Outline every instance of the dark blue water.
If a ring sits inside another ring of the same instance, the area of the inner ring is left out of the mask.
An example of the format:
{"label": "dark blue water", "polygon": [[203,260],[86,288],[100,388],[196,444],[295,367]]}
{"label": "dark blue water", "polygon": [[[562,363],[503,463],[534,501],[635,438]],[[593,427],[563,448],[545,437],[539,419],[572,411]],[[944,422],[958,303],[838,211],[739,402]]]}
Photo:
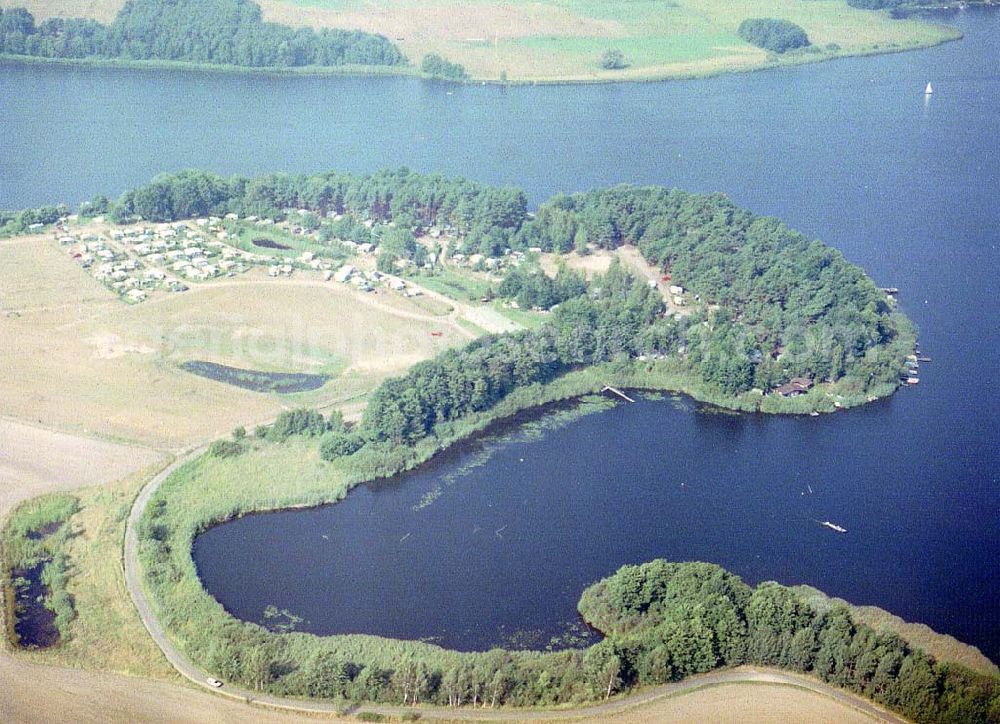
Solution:
{"label": "dark blue water", "polygon": [[[557,456],[531,453],[516,467],[499,453],[487,469],[489,485],[454,486],[420,513],[407,512],[422,483],[377,493],[360,490],[329,512],[293,513],[303,540],[268,539],[273,553],[301,551],[292,561],[252,560],[268,577],[291,567],[303,599],[278,606],[303,616],[309,595],[327,596],[339,630],[362,630],[411,637],[444,635],[456,646],[466,628],[551,630],[570,618],[581,587],[622,563],[659,555],[717,561],[750,578],[809,583],[855,602],[876,604],[969,641],[1000,659],[1000,492],[1000,339],[997,279],[1000,268],[1000,14],[970,11],[954,17],[966,39],[925,51],[689,82],[591,87],[452,87],[407,79],[286,78],[2,65],[0,74],[0,208],[87,198],[97,191],[114,194],[161,171],[196,165],[222,172],[358,170],[401,164],[524,187],[534,203],[557,193],[624,181],[726,192],[740,204],[773,215],[840,248],[882,284],[901,287],[901,306],[920,325],[923,350],[935,360],[921,369],[921,384],[871,408],[819,419],[791,420],[692,414],[663,405],[623,408],[555,434]],[[517,555],[507,555],[500,539],[478,548],[466,537],[488,491],[503,490],[506,519],[547,521],[576,538],[523,537]],[[661,453],[608,464],[605,487],[617,491],[613,504],[573,472],[574,459],[587,460],[583,470],[603,470],[599,450],[620,431],[629,431],[627,448]],[[352,529],[339,550],[358,550],[319,595],[301,587],[331,563],[317,559],[321,531]],[[421,514],[435,518],[421,532],[419,578],[407,577],[414,560],[395,565],[396,529]],[[850,533],[840,537],[800,522],[807,514],[841,523]],[[594,503],[584,509],[564,508],[559,493],[571,484],[577,496]],[[809,480],[816,492],[815,507],[795,496]],[[232,565],[253,597],[250,565]],[[433,628],[433,611],[444,612],[449,632]],[[673,489],[678,469],[686,473],[685,496]],[[338,587],[350,594],[350,604],[333,605]],[[929,79],[936,93],[927,101],[921,92]],[[219,550],[226,561],[235,561],[238,550]]]}

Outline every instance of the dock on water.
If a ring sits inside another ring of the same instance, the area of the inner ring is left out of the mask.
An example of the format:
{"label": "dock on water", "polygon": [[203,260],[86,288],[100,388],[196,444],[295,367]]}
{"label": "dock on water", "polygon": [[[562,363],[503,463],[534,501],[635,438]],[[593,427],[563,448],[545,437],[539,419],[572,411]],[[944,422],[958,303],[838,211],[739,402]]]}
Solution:
{"label": "dock on water", "polygon": [[600,391],[603,393],[609,391],[617,395],[622,398],[626,401],[631,403],[636,402],[620,390],[609,385],[607,385]]}

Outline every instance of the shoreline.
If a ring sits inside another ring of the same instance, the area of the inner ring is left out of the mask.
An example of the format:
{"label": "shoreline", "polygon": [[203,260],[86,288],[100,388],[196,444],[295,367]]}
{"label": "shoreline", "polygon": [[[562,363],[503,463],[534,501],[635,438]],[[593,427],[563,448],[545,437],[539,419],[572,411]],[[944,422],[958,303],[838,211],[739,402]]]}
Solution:
{"label": "shoreline", "polygon": [[[360,485],[382,482],[399,475],[442,463],[441,456],[447,454],[461,454],[460,448],[496,433],[499,429],[513,427],[541,418],[565,405],[569,406],[587,396],[603,396],[602,389],[608,381],[626,393],[680,395],[705,408],[693,410],[697,413],[805,417],[813,413],[830,414],[887,400],[904,385],[900,385],[885,394],[871,396],[856,404],[830,408],[811,406],[807,411],[751,408],[725,404],[726,399],[734,401],[739,398],[709,398],[684,385],[672,372],[666,372],[667,378],[637,380],[630,374],[623,376],[598,365],[570,372],[544,385],[534,384],[517,390],[490,410],[473,414],[470,419],[455,421],[447,426],[462,428],[449,434],[424,438],[416,443],[404,446],[410,453],[399,467],[381,471],[376,475],[349,481],[342,495],[339,491],[318,501],[280,502],[270,498],[274,505],[256,505],[252,502],[245,508],[234,505],[226,517],[194,522],[194,538],[213,527],[250,515],[323,507],[341,502],[347,494]],[[198,448],[201,454],[191,456],[187,462],[196,462],[209,449],[208,443]],[[802,398],[779,398],[775,404]],[[595,370],[604,377],[591,379]]]}
{"label": "shoreline", "polygon": [[[143,557],[136,555],[139,544],[135,531],[145,523],[143,508],[158,498],[156,485],[149,484],[140,492],[130,513],[126,542],[126,566],[138,580],[136,586],[143,600],[139,608],[147,611],[152,621],[144,623],[157,628],[170,651],[163,649],[170,660],[183,674],[202,686],[204,671],[214,676],[219,672],[202,668],[206,663],[197,643],[189,639],[191,632],[183,626],[179,629],[164,622],[161,617],[172,604],[183,602],[185,611],[210,627],[235,624],[258,628],[224,611],[202,584],[191,556],[191,542],[203,528],[192,529],[188,521],[173,529],[181,534],[170,543],[177,546],[185,564],[181,579],[165,601],[151,584]],[[491,426],[515,423],[518,416],[526,413],[533,416],[549,407],[558,407],[560,402],[599,390],[604,383],[614,384],[616,379],[586,374],[595,367],[569,374],[574,378],[568,384],[562,379],[544,386],[536,385],[519,390],[514,394],[523,399],[472,422],[472,429],[457,430],[433,444],[408,446],[416,454],[399,467],[404,470],[435,463],[441,452],[471,441],[484,434],[490,434]],[[358,634],[323,636],[302,632],[283,634],[269,632],[261,634],[269,639],[273,636],[290,637],[290,650],[298,652],[307,641],[328,641],[339,650],[367,649],[374,642],[379,646],[388,646],[397,656],[481,656],[484,652],[470,653],[423,642],[409,642],[368,634]],[[297,509],[340,502],[356,485],[385,477],[380,475],[355,482],[331,469],[331,487],[338,488],[337,482],[345,484],[339,491],[332,490],[334,499],[324,503],[302,503],[292,506]],[[497,712],[507,716],[519,717],[530,711],[543,711],[550,713],[578,710],[582,705],[550,708],[528,707],[503,708]],[[203,484],[211,485],[215,476],[212,470],[203,470],[180,484],[186,485],[201,477]],[[396,705],[371,702],[359,703],[361,707],[378,711],[400,711]],[[295,699],[296,704],[314,711],[328,702],[322,699]],[[254,700],[264,705],[282,700],[280,695],[255,693]],[[200,455],[196,452],[185,461],[179,461],[174,469],[201,464]],[[661,380],[654,388],[652,383],[641,389],[676,392]],[[228,695],[240,696],[244,691],[240,685],[227,682]],[[642,695],[644,688],[624,693],[623,701]],[[517,657],[522,653],[529,655],[541,652],[521,652],[510,650],[509,655]],[[269,511],[260,509],[245,513],[237,513],[233,517]],[[159,483],[168,482],[172,475],[160,476]],[[190,598],[192,584],[198,587],[194,599]],[[468,710],[453,710],[459,717]],[[312,440],[306,440],[300,444],[311,447]],[[271,497],[270,502],[277,503],[280,495]],[[680,392],[696,402],[698,397]],[[279,503],[273,510],[287,509]],[[861,701],[873,704],[871,700],[859,697]],[[601,373],[613,374],[611,370],[602,369]],[[188,589],[187,595],[177,589]],[[195,581],[188,577],[193,571]]]}
{"label": "shoreline", "polygon": [[596,71],[577,75],[505,79],[473,77],[463,80],[448,79],[423,73],[415,65],[385,66],[302,66],[285,68],[273,67],[251,67],[172,60],[138,60],[114,58],[54,58],[0,53],[0,64],[23,65],[50,65],[85,68],[106,68],[124,70],[160,70],[268,77],[388,77],[411,78],[456,85],[484,85],[506,87],[535,86],[569,86],[626,83],[653,83],[701,79],[795,67],[844,59],[893,54],[928,49],[964,38],[964,34],[956,28],[939,22],[928,22],[941,31],[941,38],[906,46],[890,46],[829,54],[825,51],[781,56],[770,55],[763,63],[742,67],[707,67],[702,70],[688,70],[636,69],[630,76],[626,67],[623,77],[595,76]]}
{"label": "shoreline", "polygon": [[[312,487],[284,491],[269,487],[257,492],[242,489],[238,496],[219,496],[206,511],[187,510],[169,524],[172,528],[171,537],[181,559],[182,588],[194,594],[195,599],[188,601],[207,613],[212,609],[230,623],[245,623],[222,608],[205,588],[197,572],[192,553],[194,539],[209,528],[250,515],[331,505],[341,501],[357,486],[387,479],[439,461],[441,456],[488,433],[491,427],[507,425],[518,418],[586,395],[597,394],[608,384],[629,390],[681,394],[700,404],[711,405],[719,409],[756,414],[808,414],[798,411],[780,412],[722,406],[685,382],[685,374],[660,368],[659,375],[609,363],[571,372],[544,385],[534,384],[517,390],[492,409],[444,426],[434,438],[426,438],[405,447],[405,453],[390,463],[360,461],[319,463],[317,469],[323,471]],[[146,562],[137,555],[139,544],[136,528],[148,524],[147,507],[155,498],[167,499],[179,491],[161,494],[162,483],[182,486],[209,484],[218,477],[218,470],[197,470],[204,465],[227,465],[234,464],[207,458],[205,445],[176,463],[169,475],[159,476],[142,490],[129,517],[129,534],[135,538],[135,552],[127,551],[138,559],[127,563],[143,572],[134,574],[148,593],[150,609],[157,611],[156,618],[172,606],[149,580]],[[276,443],[275,447],[293,444],[312,451],[318,441],[307,438],[301,441]],[[184,641],[184,636],[157,621],[175,642]],[[322,636],[300,633],[307,637],[346,640],[353,636]],[[421,644],[450,654],[463,653],[431,644]],[[251,458],[256,452],[249,452],[236,459]],[[387,641],[396,640],[375,636],[362,636]],[[192,654],[181,645],[185,657]],[[186,594],[176,590],[168,596]],[[219,490],[226,487],[211,485],[212,489]],[[885,399],[890,393],[874,399]],[[174,473],[182,473],[179,481]]]}

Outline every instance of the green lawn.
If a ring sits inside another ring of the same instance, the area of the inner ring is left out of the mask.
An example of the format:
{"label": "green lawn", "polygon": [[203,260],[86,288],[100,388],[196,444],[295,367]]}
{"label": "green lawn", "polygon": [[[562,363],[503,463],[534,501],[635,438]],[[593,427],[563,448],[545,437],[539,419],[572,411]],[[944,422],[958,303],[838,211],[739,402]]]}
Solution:
{"label": "green lawn", "polygon": [[489,285],[485,282],[475,278],[471,275],[448,268],[449,269],[438,270],[433,274],[419,274],[410,276],[414,282],[426,288],[460,302],[478,302],[486,292]]}

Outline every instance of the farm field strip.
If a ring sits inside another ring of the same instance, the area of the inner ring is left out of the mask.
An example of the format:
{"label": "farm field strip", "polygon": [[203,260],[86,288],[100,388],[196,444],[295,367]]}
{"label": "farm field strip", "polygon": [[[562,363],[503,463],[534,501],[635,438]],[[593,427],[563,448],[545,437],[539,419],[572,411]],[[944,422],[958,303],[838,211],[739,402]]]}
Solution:
{"label": "farm field strip", "polygon": [[[720,0],[654,0],[611,4],[594,0],[558,0],[551,2],[476,0],[437,0],[425,4],[406,0],[260,0],[265,19],[295,26],[350,28],[383,34],[398,44],[414,63],[431,51],[463,65],[474,78],[532,81],[626,80],[701,75],[761,67],[778,62],[792,62],[929,45],[956,37],[956,33],[922,21],[889,19],[888,15],[850,8],[841,0],[776,0],[768,4],[766,15],[786,19],[805,28],[817,53],[779,61],[737,37],[737,27],[744,18],[761,16],[761,4],[745,0],[733,3]],[[613,47],[622,51],[629,66],[620,70],[603,70],[599,62],[602,52]]]}
{"label": "farm field strip", "polygon": [[[387,36],[417,67],[425,54],[436,53],[464,66],[474,79],[545,82],[640,80],[700,76],[856,55],[925,47],[958,38],[961,34],[944,26],[918,20],[894,20],[884,13],[852,9],[842,0],[774,0],[768,4],[766,15],[791,21],[806,29],[814,50],[775,57],[737,37],[737,28],[743,19],[762,15],[761,4],[747,0],[646,0],[624,3],[608,3],[597,0],[500,1],[496,0],[381,0],[258,0],[265,20],[298,27],[355,29]],[[110,23],[126,0],[1,0],[3,7],[25,6],[40,20],[50,17],[87,17]],[[627,65],[624,69],[608,70],[601,67],[601,54],[610,48],[622,51]]]}

